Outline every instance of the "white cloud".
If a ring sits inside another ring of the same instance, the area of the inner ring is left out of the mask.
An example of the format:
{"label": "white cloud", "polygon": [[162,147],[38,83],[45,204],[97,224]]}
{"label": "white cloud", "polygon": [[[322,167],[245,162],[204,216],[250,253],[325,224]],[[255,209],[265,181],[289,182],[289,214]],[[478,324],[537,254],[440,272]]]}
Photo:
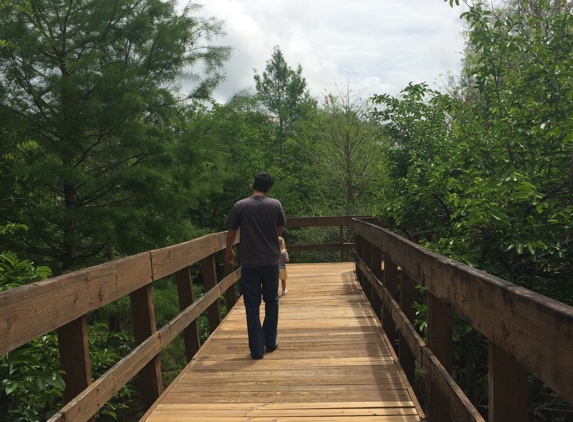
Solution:
{"label": "white cloud", "polygon": [[288,63],[293,68],[300,64],[312,95],[318,96],[325,90],[330,91],[333,85],[348,79],[358,87],[363,87],[372,93],[388,93],[394,96],[410,82],[425,82],[438,88],[440,74],[458,71],[464,43],[461,33],[464,28],[459,16],[465,10],[463,6],[451,8],[441,0],[267,0],[208,0],[200,14],[206,17],[214,16],[225,21],[226,36],[217,42],[234,47],[233,56],[226,66],[227,80],[215,91],[218,101],[226,101],[235,92],[254,87],[253,70],[263,71],[275,45],[279,45]]}

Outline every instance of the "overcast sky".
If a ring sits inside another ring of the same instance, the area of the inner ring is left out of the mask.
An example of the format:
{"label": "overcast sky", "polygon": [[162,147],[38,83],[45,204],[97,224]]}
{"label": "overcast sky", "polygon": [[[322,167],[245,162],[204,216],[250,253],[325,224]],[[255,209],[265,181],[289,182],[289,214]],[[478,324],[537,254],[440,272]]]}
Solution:
{"label": "overcast sky", "polygon": [[366,94],[385,93],[396,95],[410,82],[425,82],[436,88],[440,87],[441,76],[449,72],[458,73],[464,45],[462,33],[464,26],[459,16],[467,7],[461,6],[452,8],[442,0],[208,0],[200,14],[205,17],[215,16],[225,21],[226,36],[217,42],[233,47],[232,59],[226,64],[226,82],[217,89],[215,96],[218,101],[225,102],[236,92],[250,88],[254,90],[253,68],[262,73],[276,45],[280,47],[288,64],[294,69],[300,64],[312,96],[321,96],[325,91],[333,91],[335,84],[345,84],[348,79],[355,91],[366,89]]}

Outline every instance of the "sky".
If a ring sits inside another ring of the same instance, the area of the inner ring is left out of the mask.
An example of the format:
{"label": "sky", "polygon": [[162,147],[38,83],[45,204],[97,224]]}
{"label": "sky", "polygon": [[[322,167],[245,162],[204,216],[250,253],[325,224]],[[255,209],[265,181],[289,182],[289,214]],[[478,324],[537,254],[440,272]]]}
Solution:
{"label": "sky", "polygon": [[441,0],[208,0],[199,13],[204,17],[216,17],[224,21],[225,36],[216,40],[217,44],[233,47],[232,57],[225,67],[226,80],[214,93],[215,100],[225,103],[233,94],[248,89],[254,90],[254,69],[263,72],[275,46],[279,46],[288,64],[294,69],[300,64],[311,95],[320,97],[327,92],[335,92],[337,88],[349,85],[353,92],[362,92],[366,96],[385,93],[395,96],[410,82],[425,82],[438,89],[443,85],[444,75],[450,72],[458,74],[464,46],[464,24],[459,15],[467,9],[465,5],[451,7]]}

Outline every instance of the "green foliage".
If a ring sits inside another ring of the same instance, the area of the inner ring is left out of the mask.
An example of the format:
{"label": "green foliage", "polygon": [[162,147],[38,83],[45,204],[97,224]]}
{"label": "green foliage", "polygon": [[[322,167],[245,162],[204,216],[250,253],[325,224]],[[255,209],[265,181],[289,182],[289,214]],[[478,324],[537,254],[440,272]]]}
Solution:
{"label": "green foliage", "polygon": [[[383,194],[378,215],[393,229],[433,250],[568,304],[573,304],[572,262],[573,188],[572,121],[573,77],[573,16],[565,2],[540,0],[534,1],[507,2],[503,8],[491,9],[480,3],[462,15],[468,24],[468,44],[462,77],[448,87],[449,95],[428,90],[424,84],[411,84],[396,98],[385,95],[374,96],[377,107],[374,115],[385,130],[387,156],[387,179],[381,187]],[[486,405],[485,340],[461,321],[455,321],[455,378],[478,408]],[[541,387],[530,399],[537,420],[566,420],[564,403]],[[553,407],[539,403],[556,403]]]}
{"label": "green foliage", "polygon": [[269,112],[276,120],[276,141],[278,149],[271,151],[278,156],[278,161],[281,168],[284,163],[288,138],[294,136],[297,125],[304,119],[305,112],[313,105],[306,87],[306,81],[302,76],[302,69],[300,65],[294,71],[286,62],[280,48],[275,46],[271,59],[267,61],[266,68],[262,75],[255,73],[254,79],[256,83],[257,97]]}
{"label": "green foliage", "polygon": [[[8,219],[25,223],[31,230],[24,236],[12,236],[9,240],[13,250],[42,262],[53,263],[58,272],[96,263],[116,254],[130,254],[181,240],[194,231],[185,218],[186,204],[191,204],[206,186],[197,182],[209,169],[206,147],[190,136],[191,123],[187,116],[195,112],[194,103],[208,99],[211,91],[222,78],[220,68],[229,55],[229,48],[210,45],[210,40],[221,32],[220,21],[191,16],[199,8],[191,4],[179,15],[174,1],[146,0],[140,3],[131,0],[93,2],[81,1],[73,8],[63,1],[32,0],[32,14],[22,12],[25,2],[18,0],[9,4],[0,15],[0,24],[8,45],[0,49],[0,124],[3,141],[0,149],[1,223]],[[177,87],[186,76],[197,82],[191,93],[182,93]],[[200,74],[194,69],[205,69]]]}
{"label": "green foliage", "polygon": [[59,357],[56,337],[52,334],[41,337],[23,346],[0,357],[0,404],[4,404],[0,408],[0,419],[12,422],[20,421],[25,422],[36,422],[44,421],[57,411],[60,406],[60,402],[65,385],[62,379],[62,372],[59,368]]}
{"label": "green foliage", "polygon": [[[34,263],[28,260],[20,260],[15,253],[7,251],[0,251],[0,291],[7,290],[26,284],[48,278],[51,274],[50,268],[43,266],[35,266]],[[27,230],[27,226],[20,224],[9,223],[4,226],[0,226],[0,235],[12,234],[20,230]]]}

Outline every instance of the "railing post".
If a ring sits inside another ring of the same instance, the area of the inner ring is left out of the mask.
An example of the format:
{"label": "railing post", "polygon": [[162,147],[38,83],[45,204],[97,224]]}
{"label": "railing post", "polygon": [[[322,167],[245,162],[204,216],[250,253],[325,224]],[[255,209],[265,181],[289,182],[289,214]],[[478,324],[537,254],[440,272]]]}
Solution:
{"label": "railing post", "polygon": [[[149,284],[130,293],[130,299],[135,343],[136,347],[157,331],[152,296],[152,286]],[[163,392],[162,382],[162,378],[159,355],[156,355],[139,373],[139,384],[141,389],[142,401],[142,406],[144,411],[151,407]]]}
{"label": "railing post", "polygon": [[[397,300],[398,269],[397,265],[387,257],[384,258],[384,270],[383,272],[384,284],[389,293],[394,300]],[[382,325],[385,333],[391,342],[392,346],[395,346],[396,334],[396,325],[389,310],[385,309],[384,308],[382,318]]]}
{"label": "railing post", "polygon": [[[371,252],[371,261],[370,266],[373,273],[378,280],[383,281],[382,262],[382,254],[380,248],[372,245]],[[382,303],[381,298],[378,294],[377,290],[373,288],[372,293],[372,305],[374,310],[380,321],[382,320]]]}
{"label": "railing post", "polygon": [[[191,273],[189,267],[186,267],[176,272],[176,278],[180,311],[182,311],[192,304],[194,300],[193,286]],[[190,362],[193,357],[198,351],[200,347],[200,336],[197,321],[195,320],[183,330],[183,335],[187,362]]]}
{"label": "railing post", "polygon": [[[414,281],[402,269],[401,276],[400,307],[410,322],[413,324],[415,319],[415,310],[413,307],[414,302],[416,299],[417,295]],[[415,362],[415,357],[400,333],[399,350],[399,359],[402,367],[410,383],[414,384]]]}
{"label": "railing post", "polygon": [[[363,240],[361,236],[357,234],[355,234],[355,252],[357,257],[361,258],[363,257],[362,248]],[[356,272],[356,276],[359,283],[363,290],[364,290],[364,278],[362,272],[359,267],[358,262],[357,260],[356,262],[355,270]]]}
{"label": "railing post", "polygon": [[527,372],[515,359],[500,348],[491,341],[489,341],[488,348],[489,372],[488,376],[489,392],[489,422],[500,422],[504,421],[521,422],[526,422],[528,419],[527,408]]}
{"label": "railing post", "polygon": [[[370,242],[363,238],[362,239],[362,258],[367,267],[371,269],[371,252],[372,246]],[[373,300],[373,290],[373,286],[369,279],[365,276],[363,276],[363,289],[366,296],[372,306]]]}
{"label": "railing post", "polygon": [[[452,372],[453,314],[453,310],[431,293],[427,291],[427,314],[428,346],[450,375]],[[449,402],[436,385],[430,378],[427,378],[426,385],[426,412],[430,421],[447,421],[451,420],[451,408]]]}
{"label": "railing post", "polygon": [[340,225],[342,226],[339,226],[339,240],[341,247],[339,257],[340,255],[340,261],[343,262],[343,252],[342,246],[344,242],[344,226]]}
{"label": "railing post", "polygon": [[[202,268],[205,291],[208,291],[216,286],[218,282],[217,281],[215,254],[212,254],[202,260]],[[217,300],[208,307],[208,315],[210,334],[217,328],[221,321],[221,316],[219,300]]]}
{"label": "railing post", "polygon": [[[88,337],[87,322],[85,315],[64,325],[57,329],[58,344],[61,369],[65,372],[62,376],[65,383],[65,389],[63,393],[64,402],[68,403],[92,383],[91,366]],[[95,422],[95,417],[91,417],[88,421]]]}
{"label": "railing post", "polygon": [[[225,295],[227,311],[228,312],[233,308],[236,303],[236,297],[237,299],[236,290],[236,285],[235,283],[226,290]],[[225,250],[222,251],[222,256],[224,264],[224,277],[229,276],[234,270],[234,265],[226,262],[225,254]]]}

